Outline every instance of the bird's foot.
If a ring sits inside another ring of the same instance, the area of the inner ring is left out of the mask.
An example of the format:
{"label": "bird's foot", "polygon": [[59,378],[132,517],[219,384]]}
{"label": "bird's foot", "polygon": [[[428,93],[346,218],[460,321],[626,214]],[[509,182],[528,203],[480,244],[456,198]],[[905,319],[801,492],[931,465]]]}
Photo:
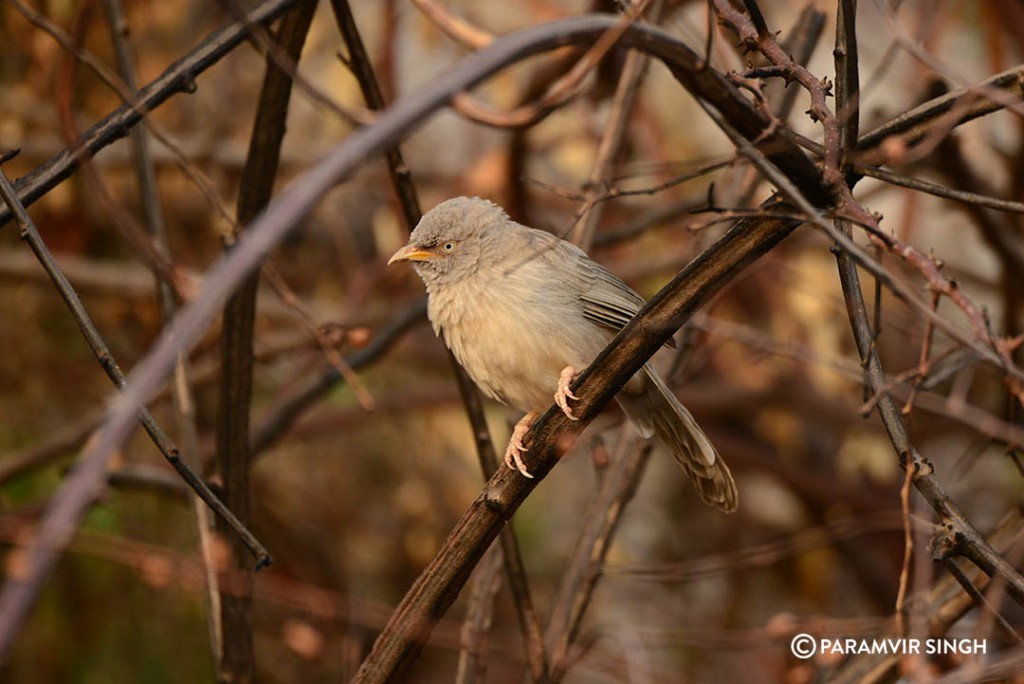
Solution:
{"label": "bird's foot", "polygon": [[571,408],[568,404],[569,399],[577,400],[580,398],[571,392],[570,386],[577,374],[575,369],[571,366],[566,366],[560,373],[557,390],[554,396],[555,401],[566,417],[574,421],[579,420],[573,413]]}
{"label": "bird's foot", "polygon": [[529,472],[522,458],[521,453],[527,451],[527,447],[523,444],[523,439],[527,434],[537,416],[535,412],[529,412],[514,426],[511,438],[505,452],[504,459],[507,467],[518,470],[525,478],[534,478]]}

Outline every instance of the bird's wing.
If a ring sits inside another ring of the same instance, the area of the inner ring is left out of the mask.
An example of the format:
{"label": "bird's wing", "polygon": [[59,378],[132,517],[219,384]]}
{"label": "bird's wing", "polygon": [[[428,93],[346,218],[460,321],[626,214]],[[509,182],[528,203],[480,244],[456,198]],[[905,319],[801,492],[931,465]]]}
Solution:
{"label": "bird's wing", "polygon": [[[567,285],[578,289],[584,317],[598,325],[617,333],[630,321],[645,303],[644,299],[617,276],[600,264],[592,260],[579,247],[543,231],[531,230],[530,237],[533,248],[546,262],[548,266],[559,270]],[[675,342],[670,338],[666,345],[674,348]],[[574,268],[566,268],[566,263],[571,263]]]}
{"label": "bird's wing", "polygon": [[616,276],[599,264],[588,259],[585,268],[590,280],[589,286],[579,295],[584,305],[584,316],[595,323],[616,332],[622,329],[644,304],[645,300]]}
{"label": "bird's wing", "polygon": [[[581,293],[580,298],[584,305],[584,317],[599,325],[617,333],[627,324],[646,303],[645,299],[627,285],[618,277],[600,264],[591,260],[580,250],[585,265],[584,269],[589,277],[589,286]],[[665,344],[672,349],[676,347],[675,341],[670,337]]]}

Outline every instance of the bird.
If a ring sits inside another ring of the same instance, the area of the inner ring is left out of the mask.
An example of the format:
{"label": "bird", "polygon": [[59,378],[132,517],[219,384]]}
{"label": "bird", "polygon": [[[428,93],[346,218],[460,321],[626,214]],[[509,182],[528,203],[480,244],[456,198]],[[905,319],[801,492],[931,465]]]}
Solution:
{"label": "bird", "polygon": [[[408,261],[423,281],[428,294],[428,317],[434,330],[484,394],[525,414],[514,428],[505,454],[504,463],[526,477],[532,477],[522,458],[524,440],[537,417],[554,401],[567,417],[576,421],[571,402],[578,399],[570,387],[575,378],[644,305],[645,300],[613,273],[589,257],[581,248],[552,234],[516,223],[499,205],[478,197],[457,197],[443,201],[421,216],[407,243],[390,257],[388,265]],[[657,436],[694,483],[702,502],[728,513],[737,510],[738,496],[732,473],[693,417],[674,395],[649,362],[626,383],[615,398],[642,437]]]}

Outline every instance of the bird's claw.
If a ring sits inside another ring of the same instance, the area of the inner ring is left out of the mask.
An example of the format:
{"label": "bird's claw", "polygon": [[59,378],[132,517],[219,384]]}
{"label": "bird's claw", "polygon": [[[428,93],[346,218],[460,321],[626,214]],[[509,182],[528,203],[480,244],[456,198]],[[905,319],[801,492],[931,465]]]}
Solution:
{"label": "bird's claw", "polygon": [[[525,415],[514,427],[510,440],[504,455],[504,460],[507,467],[517,470],[525,477],[532,478],[520,453],[528,451],[523,441],[537,416],[533,411]],[[578,420],[568,403],[569,399],[576,400],[580,399],[572,391],[570,386],[576,375],[576,370],[570,366],[566,366],[560,373],[556,392],[554,396],[556,404],[569,419],[574,421]]]}
{"label": "bird's claw", "polygon": [[580,398],[571,391],[570,386],[576,375],[576,370],[571,366],[567,366],[561,371],[556,392],[554,396],[555,401],[566,417],[574,421],[578,420],[568,403],[569,399],[577,400]]}
{"label": "bird's claw", "polygon": [[529,472],[522,458],[521,453],[527,451],[527,447],[523,444],[523,439],[528,433],[536,417],[536,413],[530,412],[525,415],[514,427],[510,441],[505,451],[504,460],[507,467],[518,470],[524,477],[532,479],[534,477]]}

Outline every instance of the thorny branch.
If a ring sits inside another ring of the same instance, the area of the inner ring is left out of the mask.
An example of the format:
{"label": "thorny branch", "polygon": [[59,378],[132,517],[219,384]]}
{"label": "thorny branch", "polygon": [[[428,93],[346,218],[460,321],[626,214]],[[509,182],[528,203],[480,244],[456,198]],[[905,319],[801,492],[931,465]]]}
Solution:
{"label": "thorny branch", "polygon": [[[989,575],[1006,580],[1008,592],[1019,602],[1024,603],[1024,577],[993,550],[966,518],[935,477],[932,465],[914,450],[909,440],[900,410],[888,394],[878,397],[877,408],[901,463],[913,470],[914,484],[943,520],[936,533],[934,553],[938,559],[963,554]],[[805,212],[813,223],[826,231],[843,248],[837,252],[840,268],[840,278],[857,346],[865,367],[866,381],[875,395],[882,391],[884,374],[874,341],[859,281],[854,257],[859,251],[842,231],[835,230],[803,194],[803,188],[771,167],[770,161],[750,144],[732,133],[733,140],[786,196]],[[918,267],[933,289],[951,298],[968,314],[976,334],[994,347],[1006,373],[1005,381],[1023,403],[1021,379],[1014,374],[1007,341],[992,339],[983,315],[973,302],[941,274],[934,263],[913,249],[889,236],[882,238],[875,218],[857,204],[845,184],[838,189],[839,215],[873,229],[871,235],[891,249],[899,243],[899,254]],[[742,15],[730,10],[726,17],[749,36],[754,30]],[[821,85],[811,81],[802,84],[809,89],[822,91]],[[843,135],[856,134],[855,125],[849,125]],[[856,260],[862,267],[867,265],[862,254]],[[767,49],[766,56],[777,54],[773,49]],[[774,40],[760,35],[758,41]],[[828,140],[826,135],[825,151],[828,158]],[[852,107],[848,112],[851,117],[856,113]],[[724,121],[719,122],[728,131]],[[851,99],[854,91],[848,91]]]}

